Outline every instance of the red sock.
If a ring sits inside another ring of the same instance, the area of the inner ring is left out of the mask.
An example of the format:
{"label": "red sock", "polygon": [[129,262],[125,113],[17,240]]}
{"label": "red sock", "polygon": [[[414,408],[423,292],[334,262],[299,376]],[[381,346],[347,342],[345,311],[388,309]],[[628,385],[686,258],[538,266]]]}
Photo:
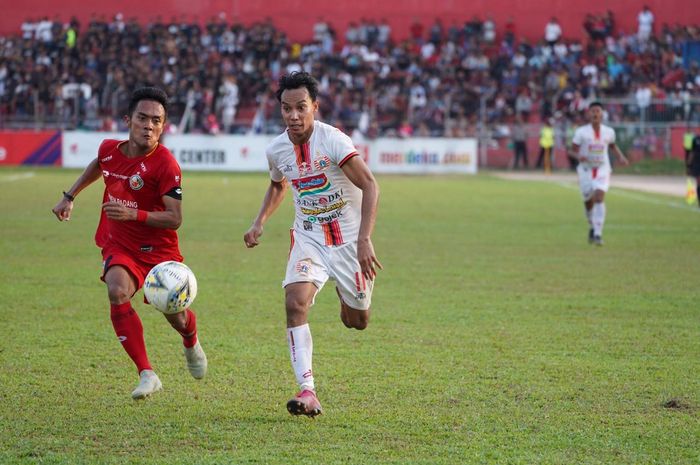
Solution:
{"label": "red sock", "polygon": [[192,310],[188,308],[186,311],[187,323],[184,331],[180,332],[180,333],[183,338],[183,345],[187,348],[193,347],[197,341],[196,316]]}
{"label": "red sock", "polygon": [[138,315],[131,306],[130,301],[122,304],[111,304],[111,319],[116,334],[125,350],[136,365],[139,372],[146,369],[151,369],[151,365],[148,359],[143,334],[143,327],[140,319]]}

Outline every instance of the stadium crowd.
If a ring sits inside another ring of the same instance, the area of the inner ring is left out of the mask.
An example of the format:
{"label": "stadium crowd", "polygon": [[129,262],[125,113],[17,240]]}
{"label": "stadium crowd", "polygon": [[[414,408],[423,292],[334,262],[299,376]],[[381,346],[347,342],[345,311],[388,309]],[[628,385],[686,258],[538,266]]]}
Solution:
{"label": "stadium crowd", "polygon": [[[17,35],[0,37],[0,124],[5,120],[67,124],[71,127],[108,130],[123,129],[119,116],[125,114],[130,92],[138,85],[151,84],[163,87],[172,99],[170,132],[277,132],[281,126],[273,90],[279,75],[304,68],[321,82],[321,117],[331,124],[372,137],[380,135],[469,136],[477,130],[480,111],[491,125],[514,121],[516,113],[526,122],[538,122],[556,114],[575,121],[593,99],[604,97],[632,97],[640,110],[652,104],[652,99],[662,99],[678,110],[672,118],[684,121],[700,117],[690,113],[687,102],[700,95],[700,69],[697,63],[683,67],[683,47],[686,42],[700,40],[700,26],[653,26],[653,14],[646,9],[639,13],[639,30],[629,33],[617,30],[613,12],[586,16],[582,22],[587,40],[568,40],[554,17],[546,23],[540,41],[530,41],[518,36],[515,19],[508,19],[499,32],[492,18],[474,18],[464,23],[443,24],[438,18],[430,24],[413,23],[407,40],[393,41],[391,28],[385,20],[365,20],[349,26],[342,36],[320,17],[313,28],[313,40],[303,44],[293,42],[269,20],[247,26],[228,22],[223,14],[202,26],[176,17],[167,22],[158,17],[146,26],[117,14],[113,19],[94,17],[85,28],[74,19],[67,24],[47,19],[26,21]],[[625,118],[626,114],[612,112],[611,119]]]}

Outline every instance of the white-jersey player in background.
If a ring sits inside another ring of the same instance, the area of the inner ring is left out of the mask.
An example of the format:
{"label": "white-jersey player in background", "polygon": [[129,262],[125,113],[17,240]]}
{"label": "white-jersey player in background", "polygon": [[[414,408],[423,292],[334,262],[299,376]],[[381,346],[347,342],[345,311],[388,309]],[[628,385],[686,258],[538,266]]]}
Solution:
{"label": "white-jersey player in background", "polygon": [[628,160],[615,143],[616,139],[615,130],[602,124],[603,112],[602,103],[594,102],[589,105],[588,112],[590,124],[577,128],[573,137],[573,151],[579,162],[577,169],[580,189],[584,202],[586,215],[589,225],[588,243],[594,243],[599,246],[603,244],[602,236],[606,213],[604,198],[608,189],[612,170],[609,158],[609,148],[615,153],[621,163],[628,164]]}
{"label": "white-jersey player in background", "polygon": [[358,154],[349,137],[336,128],[314,120],[318,107],[318,83],[307,72],[295,72],[280,78],[277,95],[287,130],[272,141],[266,149],[271,180],[258,215],[244,237],[245,245],[250,248],[258,245],[264,224],[283,200],[287,183],[293,187],[295,208],[295,218],[291,234],[291,246],[284,282],[288,342],[292,366],[301,391],[286,404],[290,414],[314,417],[322,412],[316,393],[312,368],[312,339],[307,319],[310,308],[317,293],[329,279],[334,279],[340,302],[340,318],[346,327],[362,330],[367,327],[376,268],[382,268],[375,255],[371,238],[378,204],[379,188],[370,170]]}

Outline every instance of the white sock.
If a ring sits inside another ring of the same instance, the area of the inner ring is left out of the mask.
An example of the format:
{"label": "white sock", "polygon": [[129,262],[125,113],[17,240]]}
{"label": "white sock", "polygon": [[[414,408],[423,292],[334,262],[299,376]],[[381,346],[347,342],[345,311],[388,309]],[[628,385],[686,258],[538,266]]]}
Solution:
{"label": "white sock", "polygon": [[604,202],[595,202],[592,209],[591,215],[594,231],[594,235],[602,237],[604,222],[605,222],[606,208]]}
{"label": "white sock", "polygon": [[312,356],[313,346],[311,333],[308,323],[301,326],[291,328],[287,328],[287,339],[289,347],[291,361],[297,382],[302,390],[308,389],[315,390],[312,369]]}

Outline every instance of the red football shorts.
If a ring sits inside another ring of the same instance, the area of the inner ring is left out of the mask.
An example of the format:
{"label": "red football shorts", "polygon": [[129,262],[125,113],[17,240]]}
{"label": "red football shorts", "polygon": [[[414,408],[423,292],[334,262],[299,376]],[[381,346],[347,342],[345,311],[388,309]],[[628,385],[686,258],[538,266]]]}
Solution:
{"label": "red football shorts", "polygon": [[121,266],[129,272],[135,280],[137,284],[136,290],[138,291],[143,285],[146,276],[155,264],[146,263],[137,259],[120,247],[113,245],[108,245],[102,250],[103,262],[103,271],[100,279],[103,281],[108,269],[114,266]]}

